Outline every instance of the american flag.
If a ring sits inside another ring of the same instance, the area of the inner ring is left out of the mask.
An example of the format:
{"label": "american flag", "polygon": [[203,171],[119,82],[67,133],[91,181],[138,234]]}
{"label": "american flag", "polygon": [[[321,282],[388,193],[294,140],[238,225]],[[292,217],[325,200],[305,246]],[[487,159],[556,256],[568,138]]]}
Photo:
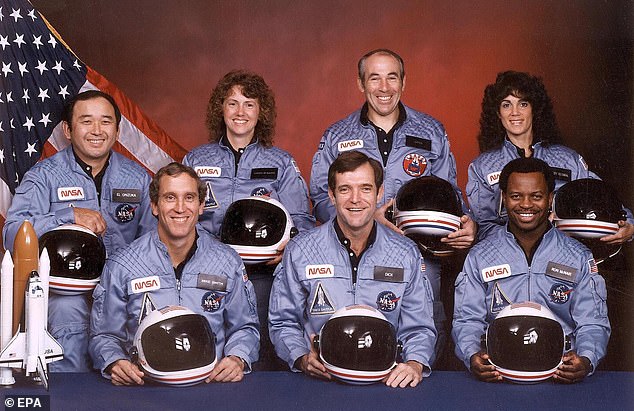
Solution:
{"label": "american flag", "polygon": [[61,129],[61,113],[66,102],[79,92],[91,89],[98,89],[113,96],[122,113],[119,139],[113,149],[138,162],[151,172],[156,172],[160,167],[174,160],[180,161],[187,151],[175,142],[161,129],[141,112],[139,108],[109,81],[86,65],[74,54],[48,22],[25,0],[0,0],[0,217],[0,228],[3,223],[14,193],[25,172],[36,162],[61,150],[69,144]]}

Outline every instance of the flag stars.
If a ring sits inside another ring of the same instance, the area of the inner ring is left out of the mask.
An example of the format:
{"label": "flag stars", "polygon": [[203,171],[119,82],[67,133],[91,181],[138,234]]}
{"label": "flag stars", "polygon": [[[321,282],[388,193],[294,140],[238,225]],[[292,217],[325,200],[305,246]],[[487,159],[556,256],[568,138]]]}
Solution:
{"label": "flag stars", "polygon": [[28,105],[28,100],[31,98],[28,95],[28,89],[23,89],[23,93],[22,99],[24,99],[26,105],[27,103]]}
{"label": "flag stars", "polygon": [[57,42],[51,33],[50,35],[49,33],[49,41],[47,43],[51,44],[52,48],[55,48],[57,44]]}
{"label": "flag stars", "polygon": [[23,18],[21,15],[19,7],[16,11],[16,9],[12,9],[12,13],[9,16],[14,18],[16,23],[19,20],[17,19]]}
{"label": "flag stars", "polygon": [[42,47],[43,45],[43,44],[41,40],[42,36],[35,36],[34,34],[33,45],[37,46],[36,47],[38,51],[41,45]]}
{"label": "flag stars", "polygon": [[11,67],[11,63],[6,63],[2,62],[2,68],[0,71],[2,71],[4,75],[5,79],[7,77],[9,73],[13,73],[13,72],[10,67]]}
{"label": "flag stars", "polygon": [[0,35],[0,47],[1,45],[3,50],[5,50],[6,47],[10,45],[10,44],[8,41],[8,36],[4,36]]}
{"label": "flag stars", "polygon": [[13,124],[14,120],[12,117],[10,120],[10,123],[9,124],[11,129],[15,129],[15,125]]}
{"label": "flag stars", "polygon": [[16,33],[16,38],[13,42],[17,44],[20,49],[21,47],[21,45],[26,43],[24,40],[24,35],[17,35]]}
{"label": "flag stars", "polygon": [[53,70],[57,71],[57,74],[60,75],[62,70],[63,72],[64,70],[62,66],[62,62],[57,60],[55,66],[52,67],[52,71]]}
{"label": "flag stars", "polygon": [[[2,149],[0,149],[0,163],[4,163],[4,158],[5,160],[4,154],[4,150]],[[0,126],[0,131],[2,131],[2,130]],[[1,127],[1,122],[0,121],[0,125]]]}
{"label": "flag stars", "polygon": [[2,7],[0,7],[0,22],[2,22],[4,17],[3,13],[2,12]]}
{"label": "flag stars", "polygon": [[1,120],[0,123],[0,132],[3,132],[4,130],[2,127],[3,122]]}
{"label": "flag stars", "polygon": [[18,63],[20,74],[22,77],[24,74],[29,72],[26,67],[27,67],[27,63]]}
{"label": "flag stars", "polygon": [[43,103],[45,99],[50,97],[48,94],[48,89],[44,89],[44,90],[38,87],[39,89],[38,99],[39,98],[41,98],[41,100]]}
{"label": "flag stars", "polygon": [[71,94],[67,91],[68,86],[61,86],[59,91],[58,94],[62,96],[62,100],[63,99],[67,98],[65,97]]}
{"label": "flag stars", "polygon": [[14,101],[12,98],[12,92],[7,92],[6,95],[6,101],[7,103],[11,102],[15,102]]}
{"label": "flag stars", "polygon": [[24,152],[30,155],[28,156],[31,157],[33,153],[37,153],[37,151],[35,147],[36,143],[27,143],[27,148]]}
{"label": "flag stars", "polygon": [[24,119],[26,120],[23,126],[26,127],[29,132],[31,131],[31,128],[35,127],[35,125],[33,121],[33,118],[28,116]]}
{"label": "flag stars", "polygon": [[42,119],[37,122],[39,122],[44,124],[44,127],[47,127],[49,123],[52,123],[52,119],[51,121],[49,117],[50,115],[50,113],[48,113],[42,115]]}
{"label": "flag stars", "polygon": [[81,70],[81,66],[76,58],[73,64],[73,66],[77,68],[79,70]]}
{"label": "flag stars", "polygon": [[35,14],[35,10],[33,9],[29,11],[28,16],[32,18],[32,19],[34,22],[37,18]]}
{"label": "flag stars", "polygon": [[46,66],[46,65],[45,61],[39,61],[38,59],[38,64],[36,67],[37,70],[39,70],[41,75],[42,75],[44,71],[48,71],[48,69]]}

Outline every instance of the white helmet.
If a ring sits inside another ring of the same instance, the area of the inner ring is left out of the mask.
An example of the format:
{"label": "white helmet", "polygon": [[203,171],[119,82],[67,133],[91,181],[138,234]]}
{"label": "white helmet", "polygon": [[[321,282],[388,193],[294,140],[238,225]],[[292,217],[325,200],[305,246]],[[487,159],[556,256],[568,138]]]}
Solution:
{"label": "white helmet", "polygon": [[74,295],[91,292],[99,282],[106,257],[106,250],[101,238],[85,227],[73,224],[66,224],[53,229],[43,234],[39,239],[40,254],[45,247],[50,256],[50,276],[49,285],[51,292],[64,295]]}
{"label": "white helmet", "polygon": [[233,202],[228,208],[223,219],[220,235],[221,241],[236,250],[246,265],[258,264],[272,260],[278,255],[277,251],[281,244],[293,236],[298,232],[288,212],[279,201],[268,197],[253,196]]}
{"label": "white helmet", "polygon": [[394,213],[395,225],[403,231],[405,235],[415,242],[424,256],[442,257],[451,255],[455,252],[453,248],[440,241],[441,238],[459,229],[461,225],[460,217],[462,213],[460,200],[453,186],[448,182],[436,176],[424,176],[407,182],[399,189],[396,196]]}
{"label": "white helmet", "polygon": [[615,234],[619,229],[618,220],[626,220],[627,216],[619,199],[614,189],[601,180],[588,178],[571,181],[565,184],[556,192],[553,202],[553,211],[555,215],[554,225],[568,235],[575,238],[590,248],[597,263],[601,262],[617,254],[622,249],[620,245],[608,244],[598,240],[602,237]]}
{"label": "white helmet", "polygon": [[399,352],[399,348],[394,327],[380,311],[365,305],[353,305],[337,310],[322,327],[318,336],[314,338],[314,343],[319,352],[320,358],[328,372],[336,378],[346,383],[358,385],[371,384],[380,381],[389,374],[396,365],[396,359]]}
{"label": "white helmet", "polygon": [[[217,360],[215,341],[215,336],[206,318],[182,306],[167,306],[159,310],[154,309],[148,294],[145,294],[142,312],[145,313],[151,309],[146,315],[142,315],[140,323],[134,338],[131,356],[148,378],[161,383],[176,386],[189,386],[202,382],[209,376],[215,365]],[[146,309],[146,305],[152,308]]]}
{"label": "white helmet", "polygon": [[562,327],[553,314],[547,307],[531,302],[526,302],[506,306],[488,326],[485,337],[486,350],[491,363],[504,378],[517,383],[535,383],[551,378],[561,364],[564,351],[569,347]]}

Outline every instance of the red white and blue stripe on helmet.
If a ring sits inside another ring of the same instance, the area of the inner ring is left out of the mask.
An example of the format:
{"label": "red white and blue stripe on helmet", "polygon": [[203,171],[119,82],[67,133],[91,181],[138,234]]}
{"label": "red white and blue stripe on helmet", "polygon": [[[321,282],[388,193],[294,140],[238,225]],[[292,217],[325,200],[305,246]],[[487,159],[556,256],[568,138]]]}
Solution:
{"label": "red white and blue stripe on helmet", "polygon": [[380,371],[360,371],[340,368],[332,365],[325,361],[322,356],[322,361],[327,371],[334,377],[343,382],[354,385],[367,385],[379,382],[389,375],[396,364],[386,370]]}
{"label": "red white and blue stripe on helmet", "polygon": [[561,220],[555,220],[555,226],[560,230],[573,237],[586,238],[599,238],[608,235],[615,234],[619,228],[617,224],[594,220],[576,219],[563,219]]}
{"label": "red white and blue stripe on helmet", "polygon": [[98,278],[91,280],[81,280],[64,277],[53,276],[51,275],[49,279],[49,287],[52,292],[62,295],[76,295],[91,292],[99,282],[100,278]]}

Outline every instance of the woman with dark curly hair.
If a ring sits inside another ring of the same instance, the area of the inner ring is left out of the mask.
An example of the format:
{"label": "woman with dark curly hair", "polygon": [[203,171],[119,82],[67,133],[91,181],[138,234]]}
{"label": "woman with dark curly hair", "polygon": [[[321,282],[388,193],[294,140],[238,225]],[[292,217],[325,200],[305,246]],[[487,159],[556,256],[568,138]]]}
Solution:
{"label": "woman with dark curly hair", "polygon": [[[556,190],[568,181],[584,178],[600,178],[590,170],[582,157],[572,149],[561,145],[561,137],[556,121],[552,103],[540,78],[523,72],[507,71],[498,74],[495,83],[488,85],[484,91],[478,141],[481,154],[470,164],[468,171],[467,196],[475,218],[480,227],[478,235],[482,239],[493,226],[506,224],[506,211],[502,206],[498,181],[501,170],[507,163],[516,158],[533,156],[548,163],[556,176]],[[629,220],[619,222],[620,228],[616,234],[603,237],[602,240],[609,244],[620,244],[631,239],[634,232],[634,220],[630,211],[626,209]]]}
{"label": "woman with dark curly hair", "polygon": [[[273,146],[276,116],[275,98],[272,91],[261,76],[244,70],[236,70],[228,73],[219,81],[212,93],[208,104],[206,125],[209,131],[209,142],[192,150],[182,162],[194,168],[208,188],[203,213],[199,221],[204,228],[219,238],[222,221],[228,206],[236,200],[253,196],[268,196],[281,202],[290,214],[296,228],[301,231],[314,227],[315,221],[310,212],[307,188],[293,157],[285,151]],[[256,365],[256,369],[278,369],[274,351],[268,337],[268,301],[273,278],[272,273],[275,266],[281,259],[282,249],[278,249],[278,256],[264,265],[247,265],[249,277],[256,290],[261,339],[260,360]]]}

